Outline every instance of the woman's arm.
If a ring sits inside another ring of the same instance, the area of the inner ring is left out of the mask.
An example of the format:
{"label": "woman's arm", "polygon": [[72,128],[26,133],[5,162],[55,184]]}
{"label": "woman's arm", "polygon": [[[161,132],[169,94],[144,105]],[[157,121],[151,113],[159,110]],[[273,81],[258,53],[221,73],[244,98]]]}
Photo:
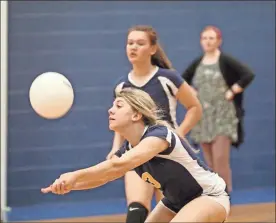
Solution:
{"label": "woman's arm", "polygon": [[148,137],[143,139],[139,144],[129,151],[125,153],[119,158],[108,160],[101,163],[95,166],[88,168],[76,171],[73,173],[76,175],[77,181],[88,182],[95,178],[94,182],[96,182],[98,178],[107,182],[114,180],[121,177],[128,171],[137,167],[151,159],[159,153],[165,150],[168,146],[168,142],[162,139],[155,137]]}
{"label": "woman's arm", "polygon": [[200,102],[189,85],[185,82],[179,88],[176,96],[179,101],[187,110],[186,114],[184,119],[180,125],[177,132],[183,137],[194,127],[201,118],[202,116],[202,107]]}
{"label": "woman's arm", "polygon": [[107,183],[108,182],[104,180],[103,179],[96,181],[80,182],[81,183],[77,182],[73,187],[72,190],[86,190],[95,188],[103,185]]}
{"label": "woman's arm", "polygon": [[112,158],[116,151],[118,151],[121,147],[125,139],[120,134],[116,132],[114,132],[114,136],[112,149],[111,150],[107,156],[106,159],[108,159]]}
{"label": "woman's arm", "polygon": [[146,162],[151,159],[159,153],[163,151],[167,148],[169,143],[165,140],[154,136],[149,136],[141,141],[139,144],[129,151],[125,153],[119,158],[116,156],[113,158],[102,162],[95,166],[63,174],[52,184],[49,186],[40,190],[44,193],[48,193],[51,192],[57,194],[64,194],[69,192],[72,190],[81,190],[93,188],[100,186],[108,182],[116,179],[121,177],[128,171]]}
{"label": "woman's arm", "polygon": [[[76,171],[74,172],[70,172],[62,174],[58,179],[56,179],[54,183],[49,186],[40,190],[44,193],[48,193],[51,192],[57,194],[64,194],[68,193],[72,190],[85,190],[95,188],[103,185],[112,180],[112,178],[109,179],[105,177],[105,175],[98,176],[97,178],[92,178],[88,179],[86,178],[82,179],[78,179],[77,176]],[[110,160],[104,162],[106,166],[106,164],[110,163],[111,160],[119,159],[118,156],[114,155]],[[100,165],[105,166],[101,163],[96,166]],[[118,177],[115,176],[113,180],[114,180]]]}
{"label": "woman's arm", "polygon": [[[109,182],[106,178],[102,177],[103,178],[99,178],[96,180],[91,180],[87,181],[87,179],[79,179],[73,187],[72,190],[83,190],[92,189],[103,185]],[[113,155],[111,159],[113,160],[115,159],[119,159],[119,157],[115,155]],[[111,181],[117,179],[115,178],[110,180],[109,181]]]}
{"label": "woman's arm", "polygon": [[255,76],[253,72],[249,67],[242,63],[237,60],[231,56],[227,55],[224,59],[226,64],[230,67],[230,69],[234,71],[233,73],[237,75],[237,82],[232,85],[231,89],[235,95],[236,94],[241,93],[253,80]]}

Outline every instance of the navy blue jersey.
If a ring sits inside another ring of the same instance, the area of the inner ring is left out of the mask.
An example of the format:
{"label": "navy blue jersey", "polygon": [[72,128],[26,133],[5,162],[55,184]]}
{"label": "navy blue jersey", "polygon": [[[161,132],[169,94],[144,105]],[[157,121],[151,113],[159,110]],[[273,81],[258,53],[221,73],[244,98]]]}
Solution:
{"label": "navy blue jersey", "polygon": [[[202,195],[218,196],[225,193],[226,185],[223,179],[211,170],[203,163],[200,160],[195,154],[193,148],[189,145],[187,141],[181,138],[171,130],[164,126],[158,125],[146,127],[143,135],[141,141],[148,137],[157,137],[167,141],[169,144],[168,148],[147,162],[135,168],[136,173],[145,181],[152,184],[155,187],[163,191],[164,196],[175,206],[180,208],[195,198]],[[126,140],[122,147],[114,154],[120,157],[129,150],[133,148]]]}
{"label": "navy blue jersey", "polygon": [[183,84],[184,80],[177,71],[156,67],[156,68],[150,76],[148,82],[142,86],[135,84],[133,80],[131,80],[130,74],[120,78],[115,87],[114,94],[124,88],[130,87],[137,88],[144,91],[150,95],[155,102],[158,107],[162,110],[163,114],[161,118],[169,122],[173,127],[177,127],[176,114],[177,101],[176,97],[179,87]]}

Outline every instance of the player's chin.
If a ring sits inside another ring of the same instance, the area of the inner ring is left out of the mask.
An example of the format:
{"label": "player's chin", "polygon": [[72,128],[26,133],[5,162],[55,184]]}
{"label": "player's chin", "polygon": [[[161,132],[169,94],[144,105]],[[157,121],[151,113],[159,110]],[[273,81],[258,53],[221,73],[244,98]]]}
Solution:
{"label": "player's chin", "polygon": [[137,57],[137,55],[136,57],[128,57],[128,59],[131,64],[134,64],[140,61],[138,59]]}
{"label": "player's chin", "polygon": [[116,125],[114,125],[114,123],[109,122],[109,129],[112,131],[116,131],[117,127],[116,129]]}
{"label": "player's chin", "polygon": [[109,129],[113,131],[120,132],[124,129],[125,125],[125,123],[121,121],[117,120],[109,120]]}

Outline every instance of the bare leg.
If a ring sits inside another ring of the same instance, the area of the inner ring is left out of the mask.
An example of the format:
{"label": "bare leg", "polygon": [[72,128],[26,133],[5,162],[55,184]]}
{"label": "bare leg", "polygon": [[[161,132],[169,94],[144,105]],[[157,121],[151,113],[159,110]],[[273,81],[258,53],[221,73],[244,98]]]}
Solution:
{"label": "bare leg", "polygon": [[198,198],[197,198],[190,202],[182,208],[172,220],[171,222],[178,222],[176,223],[183,222],[214,222],[218,223],[220,222],[224,222],[227,217],[226,209],[220,204],[207,196],[202,196]]}
{"label": "bare leg", "polygon": [[126,194],[127,202],[128,205],[132,203],[133,202],[137,202],[143,205],[150,211],[151,207],[151,201],[153,196],[154,188],[151,184],[147,183],[141,179],[135,171],[130,171],[126,173],[125,178],[125,190]]}
{"label": "bare leg", "polygon": [[213,163],[212,148],[212,144],[210,143],[201,143],[201,145],[203,152],[204,159],[209,168],[213,169]]}
{"label": "bare leg", "polygon": [[213,162],[213,170],[216,172],[223,178],[227,185],[228,192],[232,192],[232,173],[230,165],[230,160],[231,144],[231,140],[226,136],[217,136],[214,141],[212,146]]}
{"label": "bare leg", "polygon": [[161,201],[164,196],[161,190],[157,189],[155,189],[155,192],[156,204],[160,202],[158,201]]}
{"label": "bare leg", "polygon": [[160,201],[149,215],[145,222],[149,223],[152,222],[158,222],[167,223],[171,221],[174,217],[176,214],[169,209]]}

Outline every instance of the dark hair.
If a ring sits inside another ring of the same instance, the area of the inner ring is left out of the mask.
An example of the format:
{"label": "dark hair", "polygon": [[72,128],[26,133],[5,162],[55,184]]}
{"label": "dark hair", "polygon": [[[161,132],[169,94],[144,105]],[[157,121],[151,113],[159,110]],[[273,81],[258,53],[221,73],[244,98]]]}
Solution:
{"label": "dark hair", "polygon": [[147,33],[150,41],[151,45],[156,45],[157,47],[156,53],[151,57],[151,63],[162,68],[168,69],[172,69],[172,65],[171,61],[170,61],[162,48],[158,42],[157,32],[150,26],[144,25],[138,25],[133,27],[132,27],[128,30],[128,34],[133,31],[141,31]]}

